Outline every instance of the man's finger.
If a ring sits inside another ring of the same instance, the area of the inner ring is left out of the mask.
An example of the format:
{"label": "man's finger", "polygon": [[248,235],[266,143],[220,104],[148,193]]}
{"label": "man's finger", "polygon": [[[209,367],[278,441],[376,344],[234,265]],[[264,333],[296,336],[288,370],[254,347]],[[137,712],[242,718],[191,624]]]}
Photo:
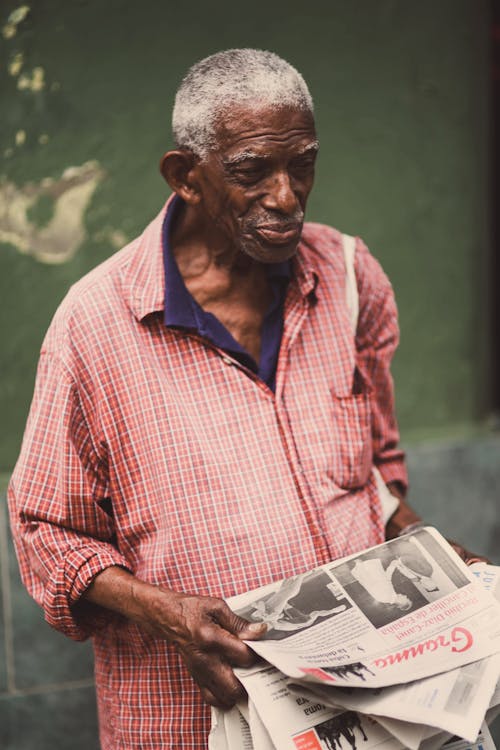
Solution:
{"label": "man's finger", "polygon": [[222,609],[218,615],[217,620],[220,626],[242,640],[255,640],[263,636],[267,630],[267,625],[263,622],[251,622],[241,617],[227,607]]}
{"label": "man's finger", "polygon": [[465,561],[468,566],[471,565],[478,563],[489,564],[491,564],[491,561],[487,558],[485,557],[472,555],[472,553],[471,552],[469,557],[467,557]]}
{"label": "man's finger", "polygon": [[190,660],[186,663],[191,674],[199,686],[205,700],[211,705],[225,709],[231,708],[235,703],[243,698],[247,694],[241,682],[238,680],[229,664],[217,660],[204,658],[194,661]]}
{"label": "man's finger", "polygon": [[203,700],[210,705],[216,708],[223,709],[227,709],[231,707],[217,698],[212,692],[212,691],[205,687],[200,687],[200,690]]}
{"label": "man's finger", "polygon": [[255,662],[256,656],[244,642],[242,639],[227,630],[216,622],[210,625],[206,625],[199,631],[198,648],[205,653],[219,653],[225,661],[233,666],[246,667],[252,666]]}
{"label": "man's finger", "polygon": [[478,562],[490,564],[490,561],[486,557],[473,553],[469,551],[464,547],[460,544],[452,540],[447,540],[454,550],[468,566]]}
{"label": "man's finger", "polygon": [[241,640],[256,640],[264,636],[268,629],[268,625],[264,622],[252,622],[244,621],[245,625],[237,634]]}

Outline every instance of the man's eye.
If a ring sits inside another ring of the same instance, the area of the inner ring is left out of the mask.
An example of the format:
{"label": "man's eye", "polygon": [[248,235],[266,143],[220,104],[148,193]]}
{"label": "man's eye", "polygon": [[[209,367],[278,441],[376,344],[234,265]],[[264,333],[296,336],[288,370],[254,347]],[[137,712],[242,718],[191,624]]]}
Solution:
{"label": "man's eye", "polygon": [[302,174],[311,172],[314,168],[314,163],[315,165],[314,159],[306,159],[308,160],[303,160],[291,162],[290,166],[290,170],[295,173]]}
{"label": "man's eye", "polygon": [[262,177],[262,170],[255,168],[250,169],[241,169],[237,170],[233,173],[235,178],[240,182],[246,184],[251,184],[259,181]]}

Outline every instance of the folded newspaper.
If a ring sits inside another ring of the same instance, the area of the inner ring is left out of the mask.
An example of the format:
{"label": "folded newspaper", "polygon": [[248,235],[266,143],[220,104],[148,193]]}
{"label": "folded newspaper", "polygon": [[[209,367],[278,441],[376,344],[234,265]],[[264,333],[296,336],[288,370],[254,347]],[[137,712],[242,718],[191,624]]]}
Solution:
{"label": "folded newspaper", "polygon": [[269,628],[263,640],[246,642],[261,658],[255,667],[235,670],[248,694],[248,701],[227,712],[213,710],[209,750],[357,750],[436,749],[495,748],[487,725],[500,709],[500,568],[484,564],[467,567],[441,535],[434,528],[426,527],[358,554],[332,562],[308,572],[228,599],[228,606],[250,621],[265,621]]}

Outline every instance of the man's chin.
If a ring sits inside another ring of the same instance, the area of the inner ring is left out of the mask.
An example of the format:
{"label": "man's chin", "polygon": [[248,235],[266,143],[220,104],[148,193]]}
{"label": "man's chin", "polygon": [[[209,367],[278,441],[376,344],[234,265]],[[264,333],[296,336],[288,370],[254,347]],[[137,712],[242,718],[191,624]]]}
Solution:
{"label": "man's chin", "polygon": [[244,254],[256,261],[266,264],[285,262],[295,256],[299,243],[299,239],[294,239],[294,241],[286,244],[276,244],[263,242],[247,241],[241,242],[241,249]]}

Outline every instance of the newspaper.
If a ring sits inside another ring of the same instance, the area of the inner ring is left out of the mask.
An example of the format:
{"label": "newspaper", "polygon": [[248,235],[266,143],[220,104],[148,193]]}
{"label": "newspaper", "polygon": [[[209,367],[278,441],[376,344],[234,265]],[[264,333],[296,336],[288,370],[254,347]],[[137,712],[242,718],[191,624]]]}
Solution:
{"label": "newspaper", "polygon": [[[473,747],[487,709],[500,704],[500,606],[491,593],[498,593],[499,569],[483,565],[473,570],[467,568],[436,530],[427,528],[309,572],[228,600],[229,605],[246,619],[269,623],[265,639],[247,643],[266,660],[250,670],[236,670],[249,695],[248,707],[237,707],[223,717],[215,711],[210,750],[255,748],[259,750],[335,750],[356,747],[361,741],[363,748],[431,750],[442,746],[453,734],[467,739],[461,747]],[[483,741],[483,749],[494,747],[490,738]]]}
{"label": "newspaper", "polygon": [[[344,712],[327,718],[318,716],[301,729],[286,731],[283,718],[273,724],[269,731],[255,705],[249,699],[249,723],[245,720],[239,708],[235,707],[227,712],[215,711],[208,746],[210,750],[275,750],[280,747],[289,750],[332,750],[348,748],[352,750],[361,750],[361,743],[364,750],[401,750],[405,747],[371,717],[359,715],[353,712]],[[276,731],[281,724],[281,732]]]}
{"label": "newspaper", "polygon": [[212,725],[208,741],[208,750],[253,750],[259,746],[253,744],[252,736],[250,730],[249,724],[237,706],[228,711],[221,711],[212,709]]}
{"label": "newspaper", "polygon": [[332,686],[374,688],[405,683],[447,671],[500,652],[500,603],[488,592],[435,529],[425,528],[347,558],[323,566],[298,576],[232,598],[227,603],[247,620],[268,622],[268,631],[264,639],[247,643],[255,652],[291,678]]}
{"label": "newspaper", "polygon": [[[383,717],[391,717],[399,720],[436,728],[454,733],[472,742],[477,736],[485,714],[494,694],[500,672],[500,658],[499,654],[436,676],[393,687],[363,690],[338,688],[332,689],[322,685],[312,686],[307,694],[312,700],[321,700],[327,705],[331,705]],[[300,694],[304,695],[303,685],[289,686]],[[405,741],[410,748],[415,747],[415,743],[406,736]]]}
{"label": "newspaper", "polygon": [[[447,750],[495,750],[495,745],[492,738],[486,723],[481,728],[480,732],[476,740],[472,743],[467,742],[457,737],[453,737],[447,741],[443,747]],[[426,750],[430,750],[427,747]]]}
{"label": "newspaper", "polygon": [[[289,738],[289,742],[286,746],[294,750],[331,750],[342,749],[356,750],[376,748],[380,750],[398,750],[409,746],[397,742],[371,718],[349,713],[344,713],[329,721],[324,721]],[[209,750],[275,750],[276,746],[272,742],[262,721],[251,701],[248,703],[249,722],[244,718],[240,710],[236,707],[227,712],[215,712],[214,722],[208,745]],[[447,733],[439,733],[420,744],[421,750],[495,750],[495,745],[485,721],[473,743]],[[228,727],[228,733],[215,737],[214,731]]]}
{"label": "newspaper", "polygon": [[[341,709],[330,708],[318,702],[292,693],[287,684],[287,677],[274,667],[268,665],[263,668],[254,668],[243,680],[249,696],[249,704],[255,711],[265,728],[272,743],[271,748],[282,750],[312,749],[328,747],[328,741],[333,748],[342,746],[342,741],[350,738],[353,743],[357,738],[363,741],[363,748],[369,750],[376,747],[385,750],[398,750],[404,746],[387,731],[371,718]],[[254,742],[254,747],[261,750],[261,745]]]}
{"label": "newspaper", "polygon": [[422,743],[421,750],[439,750],[443,747],[443,750],[495,750],[495,745],[490,733],[487,722],[484,722],[478,735],[474,742],[469,742],[461,738],[445,733],[430,739]]}

